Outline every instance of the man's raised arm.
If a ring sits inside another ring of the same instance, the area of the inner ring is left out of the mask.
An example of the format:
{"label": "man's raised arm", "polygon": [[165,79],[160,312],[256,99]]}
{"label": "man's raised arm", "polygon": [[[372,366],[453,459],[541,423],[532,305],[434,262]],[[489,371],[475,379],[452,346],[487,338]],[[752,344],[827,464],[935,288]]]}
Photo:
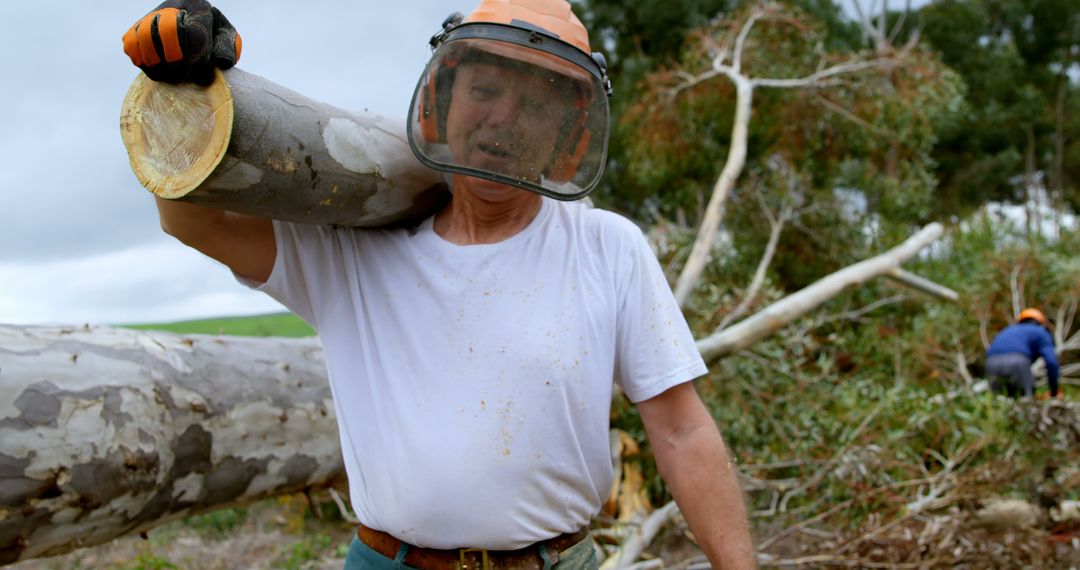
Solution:
{"label": "man's raised arm", "polygon": [[183,243],[224,264],[239,276],[262,283],[269,277],[276,257],[276,247],[272,222],[266,219],[244,215],[190,203],[167,200],[157,197],[156,201],[162,229]]}

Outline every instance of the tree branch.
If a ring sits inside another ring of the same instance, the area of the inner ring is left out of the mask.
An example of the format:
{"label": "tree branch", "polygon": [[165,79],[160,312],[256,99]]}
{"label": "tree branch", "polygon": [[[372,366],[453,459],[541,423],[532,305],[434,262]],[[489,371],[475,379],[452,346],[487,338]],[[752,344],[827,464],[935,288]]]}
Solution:
{"label": "tree branch", "polygon": [[959,294],[948,288],[897,267],[886,273],[884,276],[903,285],[935,297],[946,301],[955,302],[959,300]]}
{"label": "tree branch", "polygon": [[793,214],[793,208],[787,204],[783,205],[778,215],[774,217],[769,210],[760,193],[756,191],[771,228],[769,238],[751,281],[744,294],[743,298],[735,309],[726,315],[718,326],[718,329],[722,329],[743,316],[756,298],[764,282],[767,271],[775,254],[781,233],[787,221]]}
{"label": "tree branch", "polygon": [[606,559],[601,566],[601,570],[615,570],[627,568],[634,563],[644,550],[652,541],[663,526],[670,520],[679,514],[678,506],[672,501],[648,516],[629,536],[617,552]]}
{"label": "tree branch", "polygon": [[759,19],[764,16],[765,10],[760,6],[755,8],[742,27],[737,37],[734,53],[732,57],[732,71],[737,74],[741,74],[742,58],[745,41],[752,28]]}
{"label": "tree branch", "polygon": [[752,78],[748,80],[755,86],[782,88],[791,88],[817,86],[824,80],[838,75],[852,73],[869,69],[891,67],[895,62],[890,58],[877,58],[870,60],[852,60],[823,69],[802,78],[788,79],[762,78]]}
{"label": "tree branch", "polygon": [[886,252],[838,271],[775,303],[733,326],[697,341],[697,347],[707,362],[712,362],[744,349],[819,306],[848,288],[888,273],[941,236],[944,230],[940,224],[931,223],[900,245]]}

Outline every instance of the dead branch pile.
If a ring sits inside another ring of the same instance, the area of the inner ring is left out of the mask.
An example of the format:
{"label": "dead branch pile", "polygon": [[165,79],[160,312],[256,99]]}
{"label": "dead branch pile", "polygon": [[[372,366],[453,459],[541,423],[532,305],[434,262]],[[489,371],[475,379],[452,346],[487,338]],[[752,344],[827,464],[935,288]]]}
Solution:
{"label": "dead branch pile", "polygon": [[[1080,403],[1056,400],[1011,402],[999,397],[995,405],[1012,405],[1006,414],[1029,445],[1045,449],[1049,458],[1039,472],[1031,472],[1032,463],[1019,457],[1020,449],[1007,446],[990,435],[972,431],[973,437],[948,455],[927,448],[920,464],[903,466],[918,475],[901,480],[884,473],[895,472],[903,446],[893,449],[865,440],[881,440],[882,406],[866,414],[831,458],[802,458],[741,466],[743,486],[752,505],[762,507],[752,513],[761,567],[796,568],[1009,568],[1076,567],[1080,562],[1080,516],[1075,493],[1080,487]],[[693,538],[672,502],[656,510],[638,499],[635,513],[613,512],[598,533],[609,556],[604,568],[708,568],[707,562],[694,547]],[[623,472],[633,472],[635,484],[619,489],[640,497],[641,474],[624,466]],[[950,398],[938,398],[935,405],[948,406],[973,395],[957,394]]]}

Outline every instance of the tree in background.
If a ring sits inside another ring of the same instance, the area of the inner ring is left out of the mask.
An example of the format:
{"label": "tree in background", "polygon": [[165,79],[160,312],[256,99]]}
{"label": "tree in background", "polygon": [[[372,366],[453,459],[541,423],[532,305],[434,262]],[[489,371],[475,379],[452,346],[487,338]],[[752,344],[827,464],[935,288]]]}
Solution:
{"label": "tree in background", "polygon": [[[611,190],[626,203],[638,202],[658,217],[701,227],[675,286],[676,297],[684,304],[711,255],[730,194],[738,209],[738,180],[745,167],[766,189],[773,209],[796,205],[801,218],[809,204],[814,216],[797,222],[809,239],[786,243],[777,250],[777,259],[798,259],[797,263],[781,263],[783,286],[799,287],[857,259],[879,245],[879,232],[870,232],[871,240],[859,239],[858,233],[891,221],[903,235],[931,218],[935,182],[930,154],[938,124],[963,105],[960,81],[930,53],[916,49],[913,43],[893,49],[886,39],[874,42],[875,51],[861,50],[850,43],[859,36],[853,23],[844,24],[836,7],[825,20],[794,5],[750,4],[693,33],[675,62],[648,73],[620,118],[625,154],[612,160],[625,163],[623,186]],[[741,231],[727,234],[737,251],[758,250],[775,228],[760,222],[758,200],[750,200],[741,220],[729,222]],[[853,199],[865,205],[846,220],[840,213]],[[837,189],[848,190],[846,199],[837,199]],[[895,243],[896,232],[886,236]]]}
{"label": "tree in background", "polygon": [[961,75],[967,86],[968,111],[942,130],[934,152],[940,184],[938,203],[948,212],[964,215],[991,199],[1026,204],[1040,188],[1046,190],[1053,205],[1080,210],[1080,119],[1068,112],[1080,104],[1080,67],[1080,11],[1073,0],[938,0],[919,10],[917,21],[929,43],[940,53],[944,62]]}

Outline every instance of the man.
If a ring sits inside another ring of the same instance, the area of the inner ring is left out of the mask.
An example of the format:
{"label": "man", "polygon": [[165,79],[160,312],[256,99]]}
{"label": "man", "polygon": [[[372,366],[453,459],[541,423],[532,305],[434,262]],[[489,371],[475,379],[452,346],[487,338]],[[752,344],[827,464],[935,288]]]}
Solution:
{"label": "man", "polygon": [[995,392],[1004,392],[1011,397],[1032,397],[1034,392],[1034,378],[1031,371],[1031,364],[1040,357],[1045,361],[1048,378],[1050,397],[1060,397],[1058,382],[1059,370],[1053,339],[1048,330],[1048,321],[1042,312],[1033,308],[1026,308],[1019,313],[1016,323],[1005,328],[996,335],[986,353],[986,372],[993,379],[992,388]]}
{"label": "man", "polygon": [[[569,201],[585,196],[598,182],[606,158],[609,84],[602,56],[590,55],[587,32],[564,0],[484,0],[469,17],[451,16],[432,40],[433,56],[419,80],[407,120],[410,145],[421,162],[448,174],[453,197],[444,209],[412,229],[334,229],[258,219],[186,203],[157,200],[163,230],[226,265],[244,282],[279,300],[318,329],[325,353],[353,506],[362,523],[345,568],[550,568],[597,568],[597,549],[584,531],[613,482],[607,437],[614,380],[637,405],[661,473],[714,568],[752,568],[754,556],[742,497],[722,437],[689,381],[707,372],[658,263],[639,230],[625,218]],[[149,14],[124,35],[125,51],[152,79],[207,82],[207,68],[231,66],[240,55],[240,38],[220,13],[201,0],[172,0]]]}

